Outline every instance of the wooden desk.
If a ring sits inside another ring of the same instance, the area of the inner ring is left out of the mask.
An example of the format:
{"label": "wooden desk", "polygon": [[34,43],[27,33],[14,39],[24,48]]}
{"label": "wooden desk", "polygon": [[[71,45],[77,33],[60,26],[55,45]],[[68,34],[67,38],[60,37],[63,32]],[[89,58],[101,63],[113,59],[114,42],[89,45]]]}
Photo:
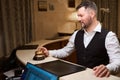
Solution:
{"label": "wooden desk", "polygon": [[84,71],[79,72],[71,74],[66,76],[60,77],[60,80],[120,80],[120,78],[112,75],[109,77],[108,78],[104,77],[105,78],[99,78],[95,76],[93,70],[88,68],[89,69],[87,69]]}
{"label": "wooden desk", "polygon": [[[114,76],[112,75],[108,78],[101,78],[95,77],[93,70],[92,70],[88,68],[89,69],[84,70],[86,71],[79,72],[64,76],[60,77],[60,79],[58,80],[120,80],[120,77]],[[16,51],[16,55],[19,61],[25,65],[26,65],[27,62],[29,62],[33,64],[38,64],[47,62],[57,60],[57,58],[54,58],[50,56],[41,61],[37,61],[33,60],[33,59],[36,49],[30,49],[32,50],[27,49],[29,50],[18,50]],[[49,48],[48,44],[49,44],[61,41],[68,40],[69,37],[66,37],[61,39],[55,40],[42,40],[30,43],[30,45],[34,44],[37,44],[41,46],[45,46]],[[52,45],[54,46],[55,45],[56,47],[56,44]],[[63,43],[62,45],[64,46]],[[59,44],[61,45],[61,43]],[[59,46],[61,47],[63,46]]]}
{"label": "wooden desk", "polygon": [[29,62],[33,64],[38,64],[47,62],[55,60],[57,60],[57,58],[49,57],[45,58],[45,60],[41,60],[39,61],[33,60],[34,54],[35,54],[35,50],[17,50],[16,55],[18,59],[22,64],[26,65],[28,61]]}
{"label": "wooden desk", "polygon": [[[93,70],[92,70],[88,68],[84,71],[79,72],[64,76],[60,77],[59,80],[120,80],[120,78],[112,75],[110,77],[106,78],[101,78],[95,77]],[[38,64],[47,62],[57,60],[57,58],[54,58],[50,56],[45,59],[41,61],[37,61],[33,60],[33,58],[35,50],[18,50],[16,54],[17,58],[25,65],[28,61],[29,62],[33,64]]]}
{"label": "wooden desk", "polygon": [[[34,45],[38,44],[39,46],[43,46],[47,48],[48,50],[59,49],[64,47],[67,43],[70,36],[63,36],[65,37],[61,37],[58,39],[50,40],[52,39],[48,40],[42,40],[33,42],[28,44],[29,45]],[[74,51],[72,54],[65,58],[61,58],[63,59],[74,63],[78,62],[76,60],[76,54]]]}

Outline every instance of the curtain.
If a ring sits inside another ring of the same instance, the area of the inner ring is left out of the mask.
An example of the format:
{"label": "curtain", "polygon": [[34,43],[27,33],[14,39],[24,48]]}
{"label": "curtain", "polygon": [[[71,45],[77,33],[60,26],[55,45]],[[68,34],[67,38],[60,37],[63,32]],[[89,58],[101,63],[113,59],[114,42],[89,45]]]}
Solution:
{"label": "curtain", "polygon": [[32,37],[31,22],[31,1],[29,0],[0,0],[0,57],[5,56],[9,56],[11,54],[12,50],[18,46],[23,45],[27,43],[31,42]]}
{"label": "curtain", "polygon": [[[97,4],[98,8],[98,18],[102,23],[103,27],[107,28],[105,29],[111,30],[117,34],[118,30],[118,0],[91,0],[93,1]],[[100,9],[103,8],[107,10],[108,9],[110,10],[107,12],[102,13],[104,12]]]}

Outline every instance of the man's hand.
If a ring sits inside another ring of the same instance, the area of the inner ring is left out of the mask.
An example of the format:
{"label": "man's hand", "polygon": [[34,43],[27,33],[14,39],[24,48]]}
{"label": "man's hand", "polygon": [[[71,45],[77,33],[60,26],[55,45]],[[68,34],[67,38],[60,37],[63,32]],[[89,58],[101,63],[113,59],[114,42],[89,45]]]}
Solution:
{"label": "man's hand", "polygon": [[93,68],[94,72],[95,72],[95,76],[98,77],[109,77],[110,76],[110,72],[105,65],[99,65],[101,66],[97,66]]}
{"label": "man's hand", "polygon": [[46,57],[49,56],[49,52],[48,52],[47,48],[43,47],[39,47],[38,46],[37,51],[42,51],[42,54],[43,52]]}

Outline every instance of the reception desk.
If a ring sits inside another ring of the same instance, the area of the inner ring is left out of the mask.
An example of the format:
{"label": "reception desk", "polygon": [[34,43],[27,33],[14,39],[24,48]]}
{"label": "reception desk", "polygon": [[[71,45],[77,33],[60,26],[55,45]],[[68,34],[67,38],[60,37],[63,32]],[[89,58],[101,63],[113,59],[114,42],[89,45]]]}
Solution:
{"label": "reception desk", "polygon": [[[60,77],[59,80],[120,80],[120,77],[115,76],[111,75],[110,77],[106,78],[107,77],[101,78],[99,78],[95,76],[93,70],[88,68],[86,70],[82,71],[67,75]],[[58,58],[55,58],[51,56],[48,57],[43,60],[37,61],[33,60],[33,59],[36,49],[26,49],[22,50],[17,50],[16,55],[18,59],[22,64],[26,65],[28,61],[29,62],[33,64],[39,64],[48,62],[56,60],[58,60]],[[39,46],[44,46],[51,43],[56,42],[67,40],[69,37],[67,37],[62,39],[56,40],[43,40],[36,42],[30,43],[30,45],[32,44],[36,45],[34,44],[39,44]]]}

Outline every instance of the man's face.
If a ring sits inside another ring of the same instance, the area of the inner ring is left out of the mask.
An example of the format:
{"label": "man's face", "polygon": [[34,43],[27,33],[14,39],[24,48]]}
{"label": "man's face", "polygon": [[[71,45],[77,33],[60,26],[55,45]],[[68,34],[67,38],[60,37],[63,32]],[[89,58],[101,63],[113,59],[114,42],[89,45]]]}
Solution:
{"label": "man's face", "polygon": [[80,7],[82,8],[78,9],[77,16],[78,14],[78,20],[81,24],[81,26],[85,28],[89,27],[92,23],[92,18],[89,10],[84,8],[85,7]]}

